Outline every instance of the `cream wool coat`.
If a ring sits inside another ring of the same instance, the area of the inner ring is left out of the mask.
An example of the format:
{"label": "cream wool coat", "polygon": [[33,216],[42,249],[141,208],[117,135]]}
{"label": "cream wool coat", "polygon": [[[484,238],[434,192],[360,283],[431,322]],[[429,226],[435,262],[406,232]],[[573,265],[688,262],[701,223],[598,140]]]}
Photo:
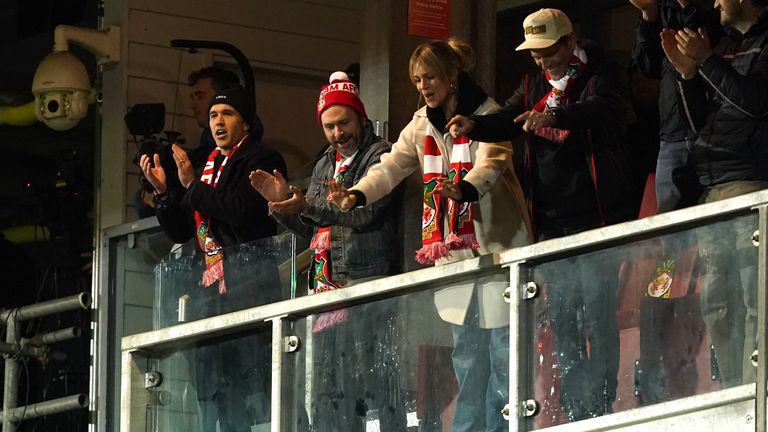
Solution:
{"label": "cream wool coat", "polygon": [[[513,168],[511,143],[509,141],[494,143],[471,141],[470,150],[473,167],[464,178],[477,189],[480,197],[474,213],[474,229],[480,247],[478,251],[468,250],[451,251],[451,256],[437,261],[436,266],[531,243],[530,226],[522,190]],[[383,197],[414,171],[423,169],[424,139],[428,122],[425,106],[414,113],[412,121],[404,128],[390,153],[382,155],[380,164],[371,168],[366,176],[351,189],[363,192],[369,204]],[[501,272],[497,275],[485,276],[472,281],[451,284],[435,294],[434,302],[443,321],[463,325],[474,289],[478,288],[478,304],[480,312],[480,327],[485,328],[495,328],[509,325],[509,309],[503,299],[503,291],[508,285],[508,275]],[[453,138],[448,133],[435,137],[446,167],[450,166]],[[479,115],[491,113],[499,109],[498,103],[489,98],[473,113]]]}

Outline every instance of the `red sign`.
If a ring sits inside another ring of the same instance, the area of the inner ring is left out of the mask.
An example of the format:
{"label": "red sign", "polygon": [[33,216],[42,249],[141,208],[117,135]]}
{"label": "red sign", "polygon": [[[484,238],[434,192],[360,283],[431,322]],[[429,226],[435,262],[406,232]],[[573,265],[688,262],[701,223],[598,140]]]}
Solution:
{"label": "red sign", "polygon": [[450,0],[409,0],[408,19],[408,34],[410,35],[433,39],[447,39],[451,36],[450,19]]}

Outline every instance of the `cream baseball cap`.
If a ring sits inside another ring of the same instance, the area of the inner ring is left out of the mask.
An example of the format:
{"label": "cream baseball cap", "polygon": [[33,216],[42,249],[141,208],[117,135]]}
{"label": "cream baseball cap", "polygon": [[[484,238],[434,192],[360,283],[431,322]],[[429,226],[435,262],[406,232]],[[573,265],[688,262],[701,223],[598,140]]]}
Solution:
{"label": "cream baseball cap", "polygon": [[557,9],[544,8],[527,16],[523,23],[525,41],[516,48],[516,51],[528,49],[541,49],[549,47],[559,40],[560,38],[573,32],[572,23],[565,13]]}

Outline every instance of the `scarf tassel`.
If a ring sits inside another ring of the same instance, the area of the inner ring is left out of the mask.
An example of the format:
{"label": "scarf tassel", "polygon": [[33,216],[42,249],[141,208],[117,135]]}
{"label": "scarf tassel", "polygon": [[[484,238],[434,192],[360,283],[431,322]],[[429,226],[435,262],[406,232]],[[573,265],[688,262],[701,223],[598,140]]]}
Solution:
{"label": "scarf tassel", "polygon": [[313,236],[311,241],[310,248],[314,250],[329,250],[331,245],[331,239],[330,230],[321,229]]}
{"label": "scarf tassel", "polygon": [[223,279],[224,271],[223,260],[220,259],[215,263],[206,268],[203,273],[202,278],[202,283],[204,287],[208,287],[217,281],[220,281],[219,286],[219,293],[222,294],[226,293],[226,286]]}
{"label": "scarf tassel", "polygon": [[416,251],[416,260],[420,263],[425,265],[432,264],[438,259],[449,256],[450,255],[450,251],[447,245],[443,242],[436,242],[432,243],[426,244],[423,247]]}
{"label": "scarf tassel", "polygon": [[446,246],[448,250],[473,249],[479,248],[479,244],[474,234],[470,233],[458,235],[452,232],[447,237],[445,241]]}
{"label": "scarf tassel", "polygon": [[347,309],[341,309],[336,311],[321,313],[316,315],[313,323],[312,332],[315,334],[336,326],[346,321],[347,321],[349,314]]}

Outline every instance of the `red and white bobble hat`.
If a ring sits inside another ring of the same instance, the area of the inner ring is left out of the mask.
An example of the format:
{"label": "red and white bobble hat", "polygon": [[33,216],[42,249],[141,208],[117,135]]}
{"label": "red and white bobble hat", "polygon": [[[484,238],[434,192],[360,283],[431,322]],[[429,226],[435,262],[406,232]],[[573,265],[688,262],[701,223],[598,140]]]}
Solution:
{"label": "red and white bobble hat", "polygon": [[323,87],[320,93],[317,106],[317,114],[318,122],[321,123],[321,114],[328,108],[333,105],[344,105],[349,107],[366,119],[367,117],[364,106],[359,97],[359,91],[357,86],[353,83],[345,72],[339,71],[332,73],[329,79],[329,84]]}

